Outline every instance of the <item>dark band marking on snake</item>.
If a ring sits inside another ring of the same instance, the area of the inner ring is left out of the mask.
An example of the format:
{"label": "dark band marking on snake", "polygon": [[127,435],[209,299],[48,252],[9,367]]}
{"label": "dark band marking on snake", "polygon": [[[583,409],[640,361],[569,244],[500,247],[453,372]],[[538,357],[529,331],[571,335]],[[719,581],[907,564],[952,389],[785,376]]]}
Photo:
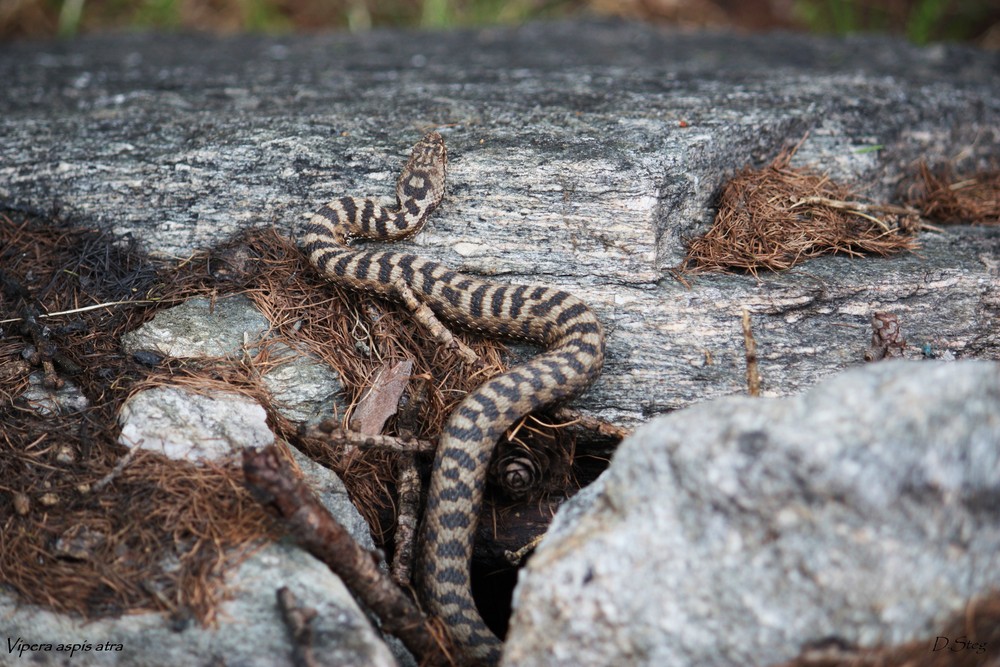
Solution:
{"label": "dark band marking on snake", "polygon": [[453,412],[442,433],[433,466],[420,539],[417,579],[419,595],[431,613],[444,620],[460,652],[462,663],[492,665],[499,661],[501,645],[482,620],[471,597],[469,571],[475,527],[481,508],[487,468],[496,442],[517,419],[537,408],[576,396],[597,378],[604,362],[604,338],[600,322],[583,302],[566,292],[553,288],[498,284],[453,271],[439,263],[407,253],[350,248],[352,238],[391,242],[416,233],[443,198],[447,160],[443,137],[432,131],[415,145],[396,185],[397,206],[385,207],[372,200],[344,197],[330,202],[311,215],[298,240],[308,259],[331,280],[353,289],[371,291],[391,299],[404,300],[407,291],[447,322],[494,337],[527,341],[547,348],[542,354],[490,380],[468,395]]}

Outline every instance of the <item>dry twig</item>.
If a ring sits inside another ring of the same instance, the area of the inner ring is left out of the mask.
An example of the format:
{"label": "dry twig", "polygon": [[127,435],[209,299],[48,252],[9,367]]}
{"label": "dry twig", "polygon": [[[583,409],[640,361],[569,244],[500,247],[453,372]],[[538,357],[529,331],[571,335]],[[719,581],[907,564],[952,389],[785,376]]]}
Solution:
{"label": "dry twig", "polygon": [[448,349],[453,350],[468,364],[474,364],[478,362],[479,358],[474,351],[453,335],[449,329],[440,321],[427,304],[420,301],[412,290],[405,282],[398,281],[392,284],[397,295],[410,310],[414,318],[426,327],[429,333],[443,346]]}
{"label": "dry twig", "polygon": [[381,619],[383,629],[399,638],[424,664],[439,665],[447,664],[446,656],[428,621],[412,602],[378,567],[378,559],[357,544],[344,527],[335,520],[305,483],[293,476],[287,464],[280,458],[274,446],[257,451],[244,450],[243,464],[246,483],[260,503],[278,514],[300,545],[323,562],[338,575],[359,599]]}
{"label": "dry twig", "polygon": [[346,445],[354,446],[361,450],[381,450],[404,453],[433,454],[436,448],[435,444],[429,441],[409,437],[382,435],[368,435],[341,428],[327,420],[317,425],[306,427],[305,432],[306,437],[324,441],[336,447]]}
{"label": "dry twig", "polygon": [[756,342],[752,332],[750,315],[748,309],[743,309],[742,314],[742,327],[745,347],[746,369],[746,373],[748,392],[749,396],[759,396],[761,391],[761,380],[759,371],[756,347]]}
{"label": "dry twig", "polygon": [[420,477],[413,454],[405,454],[400,457],[397,465],[399,473],[398,478],[398,495],[399,503],[394,541],[394,556],[390,571],[392,578],[399,586],[406,587],[410,583],[418,523],[418,510],[421,491]]}
{"label": "dry twig", "polygon": [[553,416],[565,425],[575,425],[603,436],[623,440],[631,434],[631,430],[569,408],[559,408],[553,411]]}

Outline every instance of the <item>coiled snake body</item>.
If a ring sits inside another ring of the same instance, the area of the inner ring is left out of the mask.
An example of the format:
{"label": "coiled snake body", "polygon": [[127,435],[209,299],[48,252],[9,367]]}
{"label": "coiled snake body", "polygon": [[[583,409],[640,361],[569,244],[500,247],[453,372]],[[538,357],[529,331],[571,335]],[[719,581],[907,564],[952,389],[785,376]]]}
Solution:
{"label": "coiled snake body", "polygon": [[353,237],[390,242],[417,232],[443,198],[447,155],[442,137],[433,131],[417,143],[397,183],[397,207],[387,208],[371,200],[345,197],[325,205],[312,215],[299,237],[300,247],[312,263],[332,281],[357,289],[368,290],[397,300],[415,297],[447,321],[500,338],[523,340],[546,347],[546,352],[490,380],[466,397],[453,412],[441,436],[434,463],[421,534],[417,578],[419,594],[431,612],[445,622],[466,664],[495,664],[500,658],[500,642],[484,624],[471,597],[469,571],[474,533],[482,502],[486,471],[496,442],[517,419],[542,406],[574,396],[588,386],[600,373],[604,355],[604,338],[600,322],[582,301],[563,291],[542,287],[497,284],[452,271],[436,262],[409,253],[353,249],[348,244]]}

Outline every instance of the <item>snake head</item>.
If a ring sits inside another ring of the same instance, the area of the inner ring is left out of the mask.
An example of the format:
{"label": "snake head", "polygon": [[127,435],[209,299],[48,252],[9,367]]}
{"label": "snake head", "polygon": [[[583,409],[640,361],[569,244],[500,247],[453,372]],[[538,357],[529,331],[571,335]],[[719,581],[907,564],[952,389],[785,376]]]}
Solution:
{"label": "snake head", "polygon": [[443,171],[447,162],[447,153],[443,137],[437,131],[431,131],[415,144],[408,162],[408,166],[425,169],[431,169],[439,167]]}
{"label": "snake head", "polygon": [[416,143],[397,183],[397,196],[401,206],[409,210],[430,212],[437,206],[444,194],[446,174],[447,154],[443,137],[437,132],[433,131],[428,133]]}

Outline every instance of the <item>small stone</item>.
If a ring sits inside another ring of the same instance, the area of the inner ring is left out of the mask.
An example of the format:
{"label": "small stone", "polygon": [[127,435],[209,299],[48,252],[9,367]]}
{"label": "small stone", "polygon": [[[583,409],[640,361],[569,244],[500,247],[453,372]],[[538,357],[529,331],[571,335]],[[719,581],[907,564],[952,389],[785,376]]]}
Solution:
{"label": "small stone", "polygon": [[44,373],[37,371],[29,374],[29,385],[26,391],[22,394],[22,398],[41,416],[53,416],[59,414],[66,414],[81,411],[89,406],[89,401],[79,388],[71,382],[63,381],[61,387],[57,389],[46,387],[46,377]]}
{"label": "small stone", "polygon": [[152,354],[174,357],[211,357],[240,356],[246,347],[258,344],[271,325],[245,294],[236,294],[212,300],[200,297],[189,299],[180,305],[161,311],[150,321],[123,336],[123,345],[141,364],[154,365]]}
{"label": "small stone", "polygon": [[139,349],[132,352],[132,358],[139,364],[149,367],[155,367],[164,359],[164,355],[156,351]]}
{"label": "small stone", "polygon": [[30,499],[26,494],[19,492],[15,492],[13,495],[13,503],[16,513],[23,516],[29,513],[30,509]]}
{"label": "small stone", "polygon": [[337,400],[344,390],[339,376],[334,370],[317,358],[303,354],[281,343],[273,344],[268,354],[279,362],[261,377],[274,400],[274,408],[290,421],[311,424],[317,423],[333,414],[342,413],[347,406]]}
{"label": "small stone", "polygon": [[72,463],[76,461],[76,453],[74,449],[67,445],[60,445],[56,455],[56,461],[60,463],[67,464]]}
{"label": "small stone", "polygon": [[159,452],[171,458],[194,460],[210,460],[228,457],[246,447],[262,447],[272,443],[275,437],[266,423],[266,412],[259,404],[243,396],[233,393],[199,394],[179,387],[159,386],[135,394],[122,406],[119,421],[122,426],[118,442],[129,448],[137,446]]}

